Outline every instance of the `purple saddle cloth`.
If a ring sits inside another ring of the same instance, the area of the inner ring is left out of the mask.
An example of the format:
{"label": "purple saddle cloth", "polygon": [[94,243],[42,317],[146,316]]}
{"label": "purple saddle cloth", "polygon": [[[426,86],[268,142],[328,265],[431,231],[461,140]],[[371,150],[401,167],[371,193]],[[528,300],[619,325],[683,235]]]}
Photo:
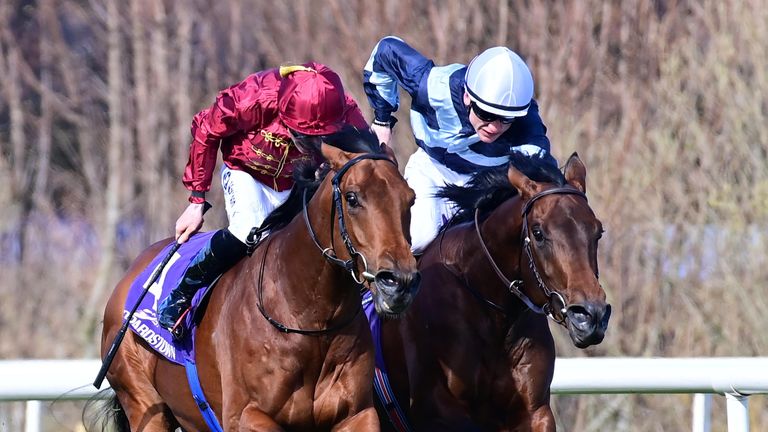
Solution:
{"label": "purple saddle cloth", "polygon": [[[194,358],[192,351],[192,337],[187,337],[179,341],[173,338],[171,333],[158,325],[157,316],[157,306],[179,282],[190,262],[216,231],[195,234],[178,249],[165,267],[155,283],[151,285],[132,318],[130,324],[131,330],[145,341],[158,353],[170,361],[178,364],[183,365],[186,358]],[[171,242],[152,261],[133,282],[128,293],[123,314],[125,319],[143,292],[145,284],[173,246]],[[197,292],[192,301],[192,310],[187,315],[183,324],[191,328],[195,311],[211,287],[205,287]]]}

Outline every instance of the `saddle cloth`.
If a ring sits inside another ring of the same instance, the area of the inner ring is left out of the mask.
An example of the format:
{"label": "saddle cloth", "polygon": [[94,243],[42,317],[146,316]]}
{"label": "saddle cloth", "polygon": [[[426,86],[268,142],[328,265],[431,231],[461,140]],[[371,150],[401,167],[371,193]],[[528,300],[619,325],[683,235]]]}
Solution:
{"label": "saddle cloth", "polygon": [[[157,316],[157,306],[179,282],[189,264],[199,251],[216,231],[195,234],[178,249],[160,274],[156,282],[151,285],[132,318],[129,327],[151,347],[158,353],[176,364],[183,365],[186,358],[194,358],[191,337],[186,337],[178,341],[173,338],[171,333],[158,325]],[[127,296],[123,314],[125,320],[142,293],[144,285],[172,248],[172,242],[162,250],[132,283]],[[192,301],[192,310],[186,315],[184,324],[187,328],[192,327],[196,309],[207,294],[211,287],[205,287],[197,292]],[[192,334],[188,331],[184,334]]]}

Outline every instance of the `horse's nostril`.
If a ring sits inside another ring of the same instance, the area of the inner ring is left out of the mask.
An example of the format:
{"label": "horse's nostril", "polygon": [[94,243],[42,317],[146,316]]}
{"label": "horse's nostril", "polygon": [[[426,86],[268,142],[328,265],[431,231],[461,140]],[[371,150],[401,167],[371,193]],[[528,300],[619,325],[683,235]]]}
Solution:
{"label": "horse's nostril", "polygon": [[567,315],[571,322],[580,327],[590,323],[591,319],[591,316],[587,309],[581,305],[570,305],[567,311]]}
{"label": "horse's nostril", "polygon": [[604,305],[587,302],[588,303],[570,305],[567,311],[567,315],[573,326],[582,331],[589,332],[589,331],[600,330],[604,331],[607,327],[611,313],[611,309],[610,305]]}
{"label": "horse's nostril", "polygon": [[396,275],[391,271],[380,271],[376,273],[375,279],[375,283],[382,287],[387,288],[392,288],[398,286],[398,281]]}

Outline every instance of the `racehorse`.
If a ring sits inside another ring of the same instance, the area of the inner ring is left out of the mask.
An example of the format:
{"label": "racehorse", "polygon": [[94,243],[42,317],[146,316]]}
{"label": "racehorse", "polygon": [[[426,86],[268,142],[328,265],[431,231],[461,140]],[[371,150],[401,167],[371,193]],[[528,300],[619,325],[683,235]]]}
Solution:
{"label": "racehorse", "polygon": [[459,211],[418,260],[423,282],[419,295],[400,319],[382,322],[383,357],[390,386],[384,389],[399,405],[386,402],[391,397],[381,397],[382,425],[400,430],[554,431],[555,421],[549,402],[555,359],[555,347],[546,316],[565,326],[575,347],[583,348],[602,342],[612,310],[598,279],[597,246],[604,228],[586,201],[586,168],[575,152],[564,166],[564,174],[534,158],[512,156],[508,167],[477,173],[465,187],[447,186],[438,194],[457,204]]}
{"label": "racehorse", "polygon": [[[361,289],[371,290],[378,313],[396,317],[410,304],[418,289],[420,275],[408,242],[409,210],[415,197],[389,156],[382,154],[373,134],[356,131],[321,147],[328,173],[309,167],[295,185],[286,203],[271,214],[262,227],[270,227],[270,233],[250,256],[222,276],[209,297],[206,312],[195,333],[196,359],[200,383],[211,408],[225,431],[311,431],[322,430],[342,431],[379,430],[379,420],[375,411],[372,386],[374,348],[365,316],[361,312]],[[184,368],[158,355],[133,332],[128,332],[106,376],[115,392],[114,407],[123,410],[128,423],[118,426],[135,431],[166,431],[181,427],[186,431],[209,430],[188,387]],[[102,357],[122,324],[129,285],[172,238],[153,245],[140,254],[113,293],[105,309],[102,340]]]}

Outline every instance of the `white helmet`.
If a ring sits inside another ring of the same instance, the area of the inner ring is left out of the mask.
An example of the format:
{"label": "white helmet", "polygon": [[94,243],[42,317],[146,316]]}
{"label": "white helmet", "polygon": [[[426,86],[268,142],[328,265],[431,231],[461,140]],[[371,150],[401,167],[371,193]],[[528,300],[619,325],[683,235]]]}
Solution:
{"label": "white helmet", "polygon": [[504,117],[519,117],[527,114],[533,95],[533,79],[529,68],[520,56],[508,48],[500,46],[487,49],[472,60],[467,68],[465,79],[465,88],[470,98],[481,110]]}

